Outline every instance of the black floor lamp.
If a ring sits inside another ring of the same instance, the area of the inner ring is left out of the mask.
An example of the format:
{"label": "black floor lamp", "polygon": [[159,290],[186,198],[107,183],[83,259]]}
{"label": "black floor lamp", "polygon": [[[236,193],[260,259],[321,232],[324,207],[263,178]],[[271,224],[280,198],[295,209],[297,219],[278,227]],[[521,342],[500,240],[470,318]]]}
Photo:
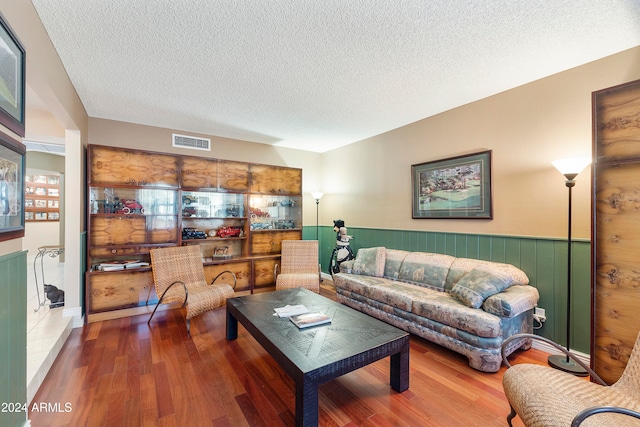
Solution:
{"label": "black floor lamp", "polygon": [[[553,166],[567,178],[565,184],[568,189],[568,236],[567,259],[567,289],[566,330],[566,350],[570,351],[571,325],[571,298],[572,248],[571,228],[572,212],[572,189],[575,185],[575,179],[578,174],[591,163],[591,158],[572,158],[553,161]],[[579,376],[586,376],[589,374],[585,370],[568,356],[562,355],[551,355],[548,359],[548,364],[552,367]]]}
{"label": "black floor lamp", "polygon": [[324,193],[317,191],[315,191],[311,193],[316,202],[316,240],[319,240],[319,216],[318,212],[320,199],[322,198],[323,194]]}
{"label": "black floor lamp", "polygon": [[[316,239],[318,242],[318,246],[319,244],[319,212],[318,214],[319,208],[319,202],[323,195],[323,193],[318,191],[315,191],[311,193],[316,202]],[[321,283],[323,280],[321,276],[320,281]],[[319,262],[320,264],[320,259]]]}

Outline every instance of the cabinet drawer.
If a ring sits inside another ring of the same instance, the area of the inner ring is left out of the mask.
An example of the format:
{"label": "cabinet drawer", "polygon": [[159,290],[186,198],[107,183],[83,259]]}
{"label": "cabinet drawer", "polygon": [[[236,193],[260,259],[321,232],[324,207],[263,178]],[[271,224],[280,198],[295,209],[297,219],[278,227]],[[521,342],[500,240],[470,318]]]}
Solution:
{"label": "cabinet drawer", "polygon": [[[235,292],[250,290],[250,263],[245,261],[243,262],[232,262],[228,263],[207,265],[204,267],[207,283],[211,283],[211,280],[220,273],[226,270],[232,271],[236,277],[236,285]],[[227,283],[233,286],[229,275],[224,275],[215,282],[218,283]]]}
{"label": "cabinet drawer", "polygon": [[269,258],[271,259],[254,260],[253,264],[254,282],[254,288],[257,289],[274,286],[275,285],[274,268],[276,264],[279,264],[279,258]]}
{"label": "cabinet drawer", "polygon": [[146,222],[144,217],[136,216],[120,216],[116,217],[91,217],[90,245],[94,246],[115,245],[141,244],[146,243]]}
{"label": "cabinet drawer", "polygon": [[153,284],[152,274],[149,270],[145,272],[125,272],[99,273],[87,275],[87,282],[88,308],[89,312],[96,312],[112,310],[135,307],[145,305],[148,297],[151,304],[155,304],[157,298]]}
{"label": "cabinet drawer", "polygon": [[301,231],[296,230],[294,231],[267,231],[253,232],[251,235],[251,251],[252,255],[261,255],[276,254],[281,252],[281,240],[301,240]]}
{"label": "cabinet drawer", "polygon": [[148,254],[150,249],[149,247],[119,247],[115,248],[110,247],[106,248],[94,248],[90,249],[90,257],[109,257],[120,256],[133,255]]}

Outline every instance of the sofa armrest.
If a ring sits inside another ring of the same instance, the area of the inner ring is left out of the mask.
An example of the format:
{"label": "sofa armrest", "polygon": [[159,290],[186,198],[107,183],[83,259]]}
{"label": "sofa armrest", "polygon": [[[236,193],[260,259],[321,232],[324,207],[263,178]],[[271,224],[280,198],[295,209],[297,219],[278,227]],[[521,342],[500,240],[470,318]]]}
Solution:
{"label": "sofa armrest", "polygon": [[355,260],[351,260],[347,261],[343,261],[341,264],[340,262],[340,272],[343,273],[352,273]]}
{"label": "sofa armrest", "polygon": [[503,291],[489,297],[483,302],[482,309],[487,312],[502,317],[510,318],[532,309],[537,305],[539,298],[538,290],[534,287],[529,285],[518,285],[510,287]]}

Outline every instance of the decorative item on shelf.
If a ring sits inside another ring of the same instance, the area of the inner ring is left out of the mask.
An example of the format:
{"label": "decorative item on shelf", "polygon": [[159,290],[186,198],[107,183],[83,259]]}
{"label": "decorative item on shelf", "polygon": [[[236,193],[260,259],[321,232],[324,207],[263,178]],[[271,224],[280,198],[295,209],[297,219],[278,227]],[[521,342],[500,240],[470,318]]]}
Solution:
{"label": "decorative item on shelf", "polygon": [[196,216],[197,214],[197,210],[195,207],[191,206],[185,206],[182,211],[182,215],[183,217],[187,217]]}
{"label": "decorative item on shelf", "polygon": [[250,229],[253,230],[264,230],[273,229],[274,227],[272,222],[252,222],[250,225]]}
{"label": "decorative item on shelf", "polygon": [[274,228],[277,229],[294,229],[295,227],[295,222],[292,220],[278,220],[274,221]]}
{"label": "decorative item on shelf", "polygon": [[355,258],[352,250],[350,246],[350,241],[354,237],[347,234],[347,229],[343,220],[339,219],[334,221],[334,232],[336,232],[336,245],[333,250],[330,260],[329,273],[332,275],[339,272],[341,263]]}
{"label": "decorative item on shelf", "polygon": [[261,218],[269,218],[270,216],[271,215],[267,212],[265,212],[257,208],[250,208],[250,215],[252,219]]}
{"label": "decorative item on shelf", "polygon": [[144,214],[144,209],[142,205],[136,201],[131,199],[127,199],[123,201],[125,202],[120,202],[117,208],[114,213],[125,214]]}
{"label": "decorative item on shelf", "polygon": [[242,228],[238,227],[224,227],[220,229],[219,229],[217,233],[218,237],[224,238],[233,237],[242,237],[243,233],[243,232]]}
{"label": "decorative item on shelf", "polygon": [[229,252],[229,247],[227,246],[216,246],[214,249],[213,254],[213,258],[220,259],[228,259],[232,258],[232,256]]}
{"label": "decorative item on shelf", "polygon": [[182,203],[185,205],[189,205],[193,203],[198,203],[198,199],[197,197],[192,195],[187,194],[182,196]]}
{"label": "decorative item on shelf", "polygon": [[205,232],[199,231],[196,228],[186,227],[182,229],[182,239],[184,240],[199,239],[206,239],[207,236]]}
{"label": "decorative item on shelf", "polygon": [[[570,352],[571,326],[571,302],[572,244],[571,230],[572,218],[572,189],[575,185],[575,177],[591,163],[591,159],[586,157],[557,160],[552,162],[553,166],[565,176],[566,180],[565,184],[568,189],[568,236],[567,240],[568,244],[567,249],[567,298],[566,321],[566,349]],[[552,355],[548,357],[548,364],[554,368],[580,376],[588,376],[587,372],[567,355]]]}
{"label": "decorative item on shelf", "polygon": [[226,215],[230,217],[236,217],[240,216],[241,210],[239,205],[235,204],[228,204],[226,208]]}
{"label": "decorative item on shelf", "polygon": [[279,205],[285,207],[294,207],[295,205],[295,200],[291,199],[287,199],[279,201],[275,201],[271,204],[274,206],[278,206]]}

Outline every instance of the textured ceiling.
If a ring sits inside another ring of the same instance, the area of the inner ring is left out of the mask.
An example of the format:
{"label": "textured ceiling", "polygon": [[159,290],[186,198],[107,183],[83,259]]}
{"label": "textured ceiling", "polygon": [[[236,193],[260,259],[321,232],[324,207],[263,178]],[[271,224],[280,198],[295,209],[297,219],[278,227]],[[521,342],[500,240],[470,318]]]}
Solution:
{"label": "textured ceiling", "polygon": [[225,0],[32,0],[89,116],[321,152],[370,137],[517,86],[640,45],[640,0]]}

